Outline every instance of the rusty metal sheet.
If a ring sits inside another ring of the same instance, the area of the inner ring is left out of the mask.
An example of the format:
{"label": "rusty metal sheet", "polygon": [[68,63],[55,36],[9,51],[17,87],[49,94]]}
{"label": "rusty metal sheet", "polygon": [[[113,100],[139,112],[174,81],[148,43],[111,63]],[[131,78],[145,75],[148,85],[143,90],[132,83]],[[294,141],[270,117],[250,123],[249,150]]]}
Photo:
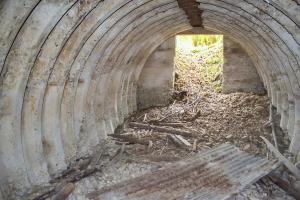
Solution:
{"label": "rusty metal sheet", "polygon": [[266,175],[278,166],[277,161],[272,161],[248,154],[242,151],[230,144],[224,144],[216,148],[198,154],[190,158],[170,164],[154,172],[109,186],[88,194],[88,198],[106,200],[159,200],[157,199],[169,200],[173,199],[180,200],[219,200],[226,199],[239,192],[248,185],[254,183],[262,177]]}

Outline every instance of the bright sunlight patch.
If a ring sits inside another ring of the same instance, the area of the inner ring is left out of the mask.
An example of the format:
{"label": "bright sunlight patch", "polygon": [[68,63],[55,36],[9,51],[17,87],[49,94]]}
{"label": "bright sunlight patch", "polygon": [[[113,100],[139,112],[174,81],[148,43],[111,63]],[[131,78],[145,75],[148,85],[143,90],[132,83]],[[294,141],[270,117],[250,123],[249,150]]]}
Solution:
{"label": "bright sunlight patch", "polygon": [[223,53],[223,35],[177,35],[176,38],[176,55],[175,59],[176,71],[176,77],[175,86],[177,90],[182,91],[182,90],[187,91],[191,93],[197,92],[201,90],[212,90],[216,92],[220,92],[222,84]]}

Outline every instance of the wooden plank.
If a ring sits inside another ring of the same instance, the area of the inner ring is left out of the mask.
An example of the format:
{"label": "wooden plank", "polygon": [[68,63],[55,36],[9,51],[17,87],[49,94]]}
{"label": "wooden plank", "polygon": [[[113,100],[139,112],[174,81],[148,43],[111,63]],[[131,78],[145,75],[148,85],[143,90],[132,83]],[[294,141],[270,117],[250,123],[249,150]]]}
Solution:
{"label": "wooden plank", "polygon": [[197,136],[197,133],[184,130],[180,129],[173,128],[169,127],[164,127],[153,125],[142,123],[134,122],[130,122],[129,125],[130,127],[134,127],[143,129],[154,130],[161,132],[170,133],[184,136],[185,137],[193,137]]}
{"label": "wooden plank", "polygon": [[300,170],[297,169],[295,165],[294,165],[279,152],[278,149],[275,148],[265,137],[261,136],[261,137],[266,144],[268,148],[280,162],[282,162],[290,171],[297,179],[300,179]]}

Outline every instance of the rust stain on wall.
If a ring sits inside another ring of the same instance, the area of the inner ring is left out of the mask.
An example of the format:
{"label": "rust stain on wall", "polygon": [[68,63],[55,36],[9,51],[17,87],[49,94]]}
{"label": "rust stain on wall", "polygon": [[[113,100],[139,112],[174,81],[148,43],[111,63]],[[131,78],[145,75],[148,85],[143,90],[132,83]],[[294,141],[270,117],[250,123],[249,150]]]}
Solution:
{"label": "rust stain on wall", "polygon": [[198,3],[194,0],[177,0],[178,2],[179,7],[183,9],[188,16],[190,22],[193,27],[203,27],[202,22],[202,12],[198,7]]}

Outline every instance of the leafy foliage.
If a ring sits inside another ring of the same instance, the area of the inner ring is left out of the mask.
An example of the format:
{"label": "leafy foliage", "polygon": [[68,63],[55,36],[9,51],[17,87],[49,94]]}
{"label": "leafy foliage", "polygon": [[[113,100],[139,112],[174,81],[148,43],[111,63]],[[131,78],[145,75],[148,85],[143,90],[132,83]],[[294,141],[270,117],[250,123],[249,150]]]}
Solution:
{"label": "leafy foliage", "polygon": [[209,46],[214,44],[222,40],[223,37],[220,35],[193,35],[192,37],[191,35],[193,44],[195,47],[200,46],[205,46],[203,45]]}

